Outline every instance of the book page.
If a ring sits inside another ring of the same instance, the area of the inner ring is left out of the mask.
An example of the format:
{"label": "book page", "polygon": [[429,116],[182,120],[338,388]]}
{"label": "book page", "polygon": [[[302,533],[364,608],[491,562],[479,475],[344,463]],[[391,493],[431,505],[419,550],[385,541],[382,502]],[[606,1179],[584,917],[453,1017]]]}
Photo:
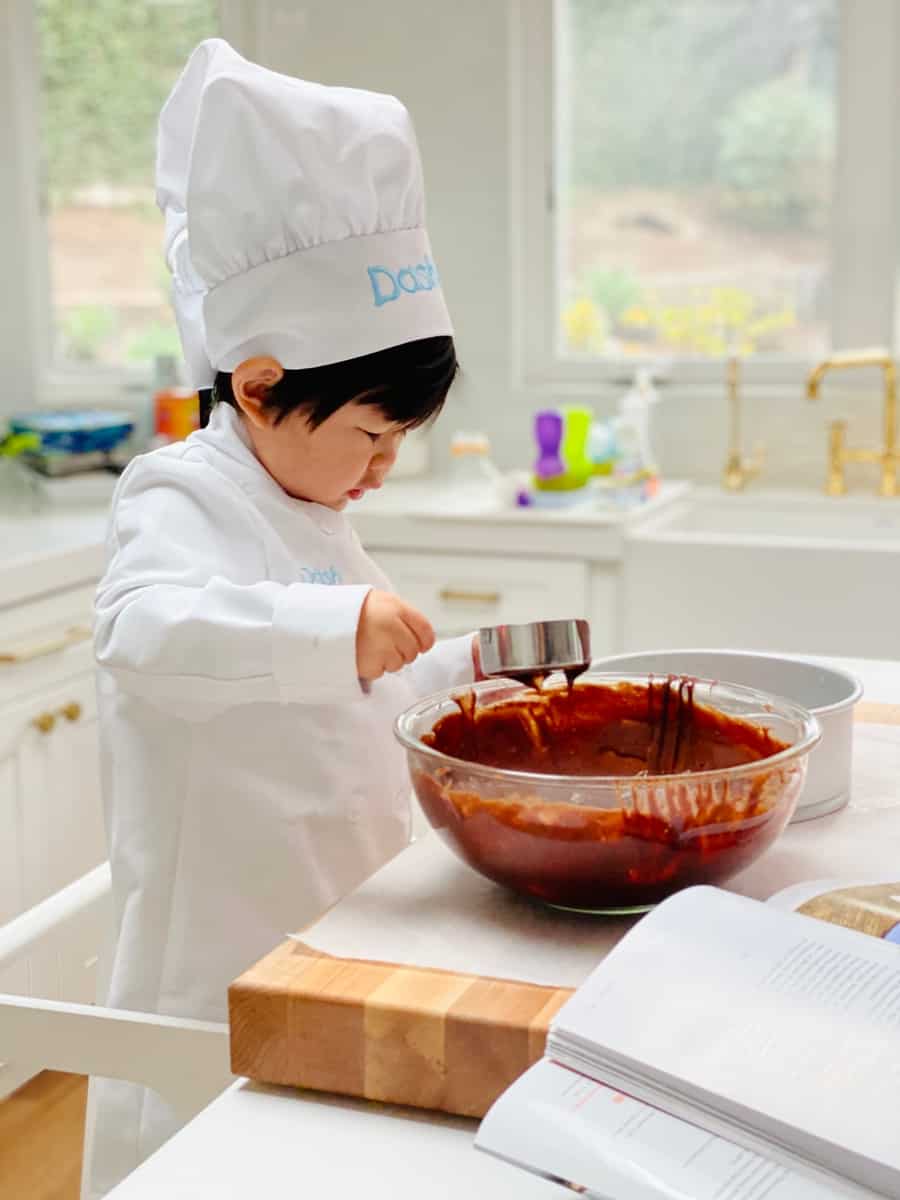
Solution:
{"label": "book page", "polygon": [[879,938],[900,946],[900,881],[876,881],[871,880],[819,880],[792,885],[771,896],[767,903]]}
{"label": "book page", "polygon": [[841,1200],[860,1195],[858,1188],[809,1178],[610,1088],[544,1059],[519,1078],[494,1105],[481,1124],[475,1146],[587,1194],[624,1200]]}
{"label": "book page", "polygon": [[[550,1055],[585,1070],[585,1058],[574,1061],[568,1050],[572,1038],[599,1049],[608,1064],[620,1068],[627,1079],[658,1079],[669,1093],[697,1099],[724,1116],[869,1186],[892,1187],[887,1194],[900,1195],[900,960],[895,947],[839,927],[775,909],[717,888],[689,888],[662,903],[630,932],[556,1016],[551,1032]],[[880,1164],[888,1170],[868,1171],[866,1163]]]}

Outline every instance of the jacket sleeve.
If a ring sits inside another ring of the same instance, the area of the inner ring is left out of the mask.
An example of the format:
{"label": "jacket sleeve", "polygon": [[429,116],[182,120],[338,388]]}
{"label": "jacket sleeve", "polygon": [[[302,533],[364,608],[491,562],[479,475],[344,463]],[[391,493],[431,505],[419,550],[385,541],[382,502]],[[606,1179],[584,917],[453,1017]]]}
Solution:
{"label": "jacket sleeve", "polygon": [[121,480],[109,532],[109,565],[97,591],[95,610],[95,647],[98,664],[114,673],[123,689],[190,719],[205,719],[231,706],[263,702],[342,703],[362,697],[356,669],[356,629],[368,586],[268,582],[266,554],[260,533],[236,488],[206,465],[182,459],[163,464],[135,462]]}
{"label": "jacket sleeve", "polygon": [[405,669],[406,676],[418,696],[423,697],[437,691],[470,683],[474,681],[474,665],[472,647],[474,633],[437,642],[431,650],[421,655]]}

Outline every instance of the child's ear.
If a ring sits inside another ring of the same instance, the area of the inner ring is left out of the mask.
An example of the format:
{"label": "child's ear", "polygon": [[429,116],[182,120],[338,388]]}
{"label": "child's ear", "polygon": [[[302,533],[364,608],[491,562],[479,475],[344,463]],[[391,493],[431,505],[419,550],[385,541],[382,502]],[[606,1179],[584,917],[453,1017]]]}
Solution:
{"label": "child's ear", "polygon": [[268,356],[259,356],[246,360],[233,370],[231,378],[232,392],[236,403],[245,417],[255,426],[261,427],[270,425],[273,417],[265,407],[265,401],[268,391],[283,378],[284,370],[278,361]]}

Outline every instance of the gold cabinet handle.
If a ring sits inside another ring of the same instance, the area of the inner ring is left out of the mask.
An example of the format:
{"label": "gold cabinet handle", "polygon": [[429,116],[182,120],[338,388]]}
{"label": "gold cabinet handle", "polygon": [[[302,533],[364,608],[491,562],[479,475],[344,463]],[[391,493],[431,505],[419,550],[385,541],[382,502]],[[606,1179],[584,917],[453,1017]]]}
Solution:
{"label": "gold cabinet handle", "polygon": [[49,734],[55,727],[58,718],[61,717],[70,722],[78,721],[83,713],[82,705],[75,700],[64,705],[56,712],[46,711],[33,718],[31,724],[44,735]]}
{"label": "gold cabinet handle", "polygon": [[439,591],[440,600],[450,603],[497,605],[501,599],[501,593],[497,591],[484,591],[448,588],[444,588]]}
{"label": "gold cabinet handle", "polygon": [[55,726],[56,722],[56,717],[54,713],[50,712],[45,712],[40,714],[32,720],[31,724],[43,734],[49,734]]}
{"label": "gold cabinet handle", "polygon": [[78,626],[70,629],[57,638],[50,641],[24,646],[20,649],[0,650],[0,665],[17,665],[64,650],[80,642],[91,639],[91,630],[83,626]]}

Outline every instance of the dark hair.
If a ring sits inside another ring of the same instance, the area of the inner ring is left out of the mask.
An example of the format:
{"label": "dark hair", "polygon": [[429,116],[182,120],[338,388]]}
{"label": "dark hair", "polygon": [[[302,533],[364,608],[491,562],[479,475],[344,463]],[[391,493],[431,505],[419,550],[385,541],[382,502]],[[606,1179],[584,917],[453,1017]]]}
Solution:
{"label": "dark hair", "polygon": [[[285,370],[283,378],[267,391],[265,407],[276,410],[276,424],[293,411],[305,411],[311,428],[316,428],[347,403],[356,402],[379,408],[387,419],[408,429],[419,427],[440,412],[458,368],[453,338],[449,336],[437,336],[413,341],[355,358],[319,367]],[[236,407],[230,373],[218,372],[212,394],[213,403],[224,402]]]}
{"label": "dark hair", "polygon": [[199,411],[199,424],[201,428],[205,428],[208,424],[213,403],[213,390],[209,388],[198,389]]}

